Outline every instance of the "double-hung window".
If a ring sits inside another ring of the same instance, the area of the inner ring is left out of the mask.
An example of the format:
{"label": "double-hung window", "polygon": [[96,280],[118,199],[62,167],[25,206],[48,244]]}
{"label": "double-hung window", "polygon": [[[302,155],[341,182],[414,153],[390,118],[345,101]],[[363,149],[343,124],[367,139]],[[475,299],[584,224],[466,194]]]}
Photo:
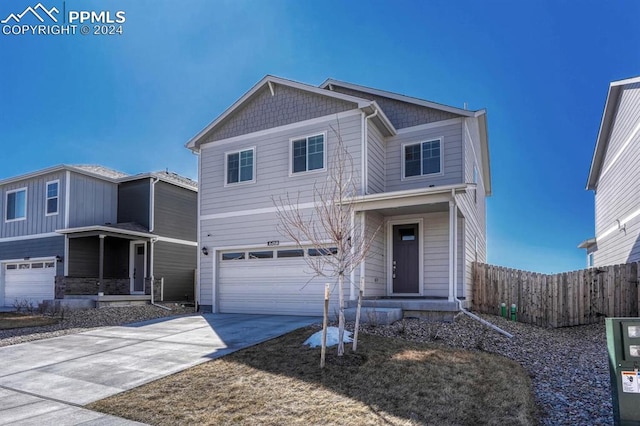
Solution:
{"label": "double-hung window", "polygon": [[255,148],[226,153],[225,158],[226,180],[227,185],[231,184],[255,182]]}
{"label": "double-hung window", "polygon": [[26,219],[26,213],[27,191],[26,187],[19,189],[7,192],[6,197],[6,208],[5,215],[6,221],[13,221]]}
{"label": "double-hung window", "polygon": [[59,198],[59,181],[52,181],[46,183],[46,215],[53,215],[58,214]]}
{"label": "double-hung window", "polygon": [[403,178],[425,175],[440,174],[442,171],[442,143],[441,139],[438,139],[412,144],[407,144],[403,146],[403,157],[404,173]]}
{"label": "double-hung window", "polygon": [[325,138],[325,134],[320,134],[301,138],[291,139],[291,174],[309,171],[318,170],[324,170],[326,159]]}

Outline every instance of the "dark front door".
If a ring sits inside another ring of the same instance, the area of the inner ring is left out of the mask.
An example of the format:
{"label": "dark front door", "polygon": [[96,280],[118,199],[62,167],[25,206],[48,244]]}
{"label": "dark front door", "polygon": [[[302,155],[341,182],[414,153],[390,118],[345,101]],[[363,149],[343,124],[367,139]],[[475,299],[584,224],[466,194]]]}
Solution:
{"label": "dark front door", "polygon": [[393,252],[392,265],[393,293],[412,294],[419,294],[419,239],[418,224],[408,224],[404,225],[393,225]]}

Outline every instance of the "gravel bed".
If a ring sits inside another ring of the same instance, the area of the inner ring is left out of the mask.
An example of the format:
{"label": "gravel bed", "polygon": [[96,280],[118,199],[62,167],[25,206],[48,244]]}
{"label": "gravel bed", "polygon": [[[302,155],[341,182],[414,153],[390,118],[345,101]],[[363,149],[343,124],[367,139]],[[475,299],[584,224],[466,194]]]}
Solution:
{"label": "gravel bed", "polygon": [[92,328],[107,326],[116,326],[136,322],[177,315],[191,314],[195,311],[193,307],[185,307],[179,304],[164,304],[170,311],[151,305],[145,305],[121,307],[107,307],[96,309],[65,310],[62,314],[63,319],[57,324],[39,327],[35,327],[0,330],[0,347],[41,339],[54,337],[86,331]]}
{"label": "gravel bed", "polygon": [[[530,374],[537,403],[540,410],[542,425],[612,425],[613,419],[605,326],[601,324],[554,329],[546,329],[520,323],[512,322],[498,316],[480,315],[485,319],[514,335],[512,340],[463,315],[459,315],[453,323],[436,323],[415,319],[407,319],[388,326],[362,325],[361,332],[424,342],[434,342],[461,349],[478,350],[499,354],[519,362]],[[353,329],[352,322],[346,328]]]}

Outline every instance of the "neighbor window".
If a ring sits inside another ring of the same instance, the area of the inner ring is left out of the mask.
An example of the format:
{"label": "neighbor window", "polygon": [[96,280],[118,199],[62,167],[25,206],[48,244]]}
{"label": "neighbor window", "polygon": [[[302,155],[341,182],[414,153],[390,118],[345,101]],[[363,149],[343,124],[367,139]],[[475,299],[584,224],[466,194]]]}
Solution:
{"label": "neighbor window", "polygon": [[255,180],[254,174],[255,162],[254,148],[235,152],[226,153],[226,184],[231,184],[245,182],[254,182]]}
{"label": "neighbor window", "polygon": [[437,174],[441,173],[441,140],[437,139],[420,143],[404,145],[404,177],[408,177],[424,175]]}
{"label": "neighbor window", "polygon": [[26,188],[22,188],[24,189],[15,190],[7,193],[6,200],[6,220],[9,221],[17,220],[26,219],[26,204],[27,192]]}
{"label": "neighbor window", "polygon": [[324,256],[333,255],[337,254],[337,248],[333,247],[329,248],[309,249],[308,250],[308,255],[313,257],[316,256]]}
{"label": "neighbor window", "polygon": [[47,182],[46,189],[47,192],[46,197],[46,215],[53,215],[58,213],[58,202],[59,182],[57,181]]}
{"label": "neighbor window", "polygon": [[325,134],[321,134],[298,139],[293,139],[291,142],[291,169],[292,173],[296,173],[324,169],[325,157]]}
{"label": "neighbor window", "polygon": [[243,252],[236,252],[232,253],[223,253],[222,256],[222,260],[240,260],[245,259],[245,253]]}

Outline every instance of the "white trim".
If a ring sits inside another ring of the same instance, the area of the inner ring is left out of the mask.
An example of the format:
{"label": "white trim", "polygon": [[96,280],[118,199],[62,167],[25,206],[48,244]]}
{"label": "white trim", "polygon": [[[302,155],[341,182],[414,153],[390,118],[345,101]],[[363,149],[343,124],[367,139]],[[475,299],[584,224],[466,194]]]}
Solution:
{"label": "white trim", "polygon": [[212,264],[212,299],[211,301],[212,313],[219,313],[218,292],[218,278],[217,273],[218,265],[217,267],[219,261],[217,256],[218,252],[217,248],[212,248],[211,252],[210,252]]}
{"label": "white trim", "polygon": [[[327,171],[327,156],[328,146],[327,133],[326,131],[320,132],[303,136],[289,138],[289,177],[305,176],[314,173],[321,173]],[[318,136],[323,136],[323,167],[319,169],[309,170],[309,138],[315,137]],[[306,141],[306,167],[305,171],[293,172],[293,145],[294,141],[299,141],[303,139]]]}
{"label": "white trim", "polygon": [[8,237],[0,238],[0,243],[17,241],[37,239],[43,238],[58,237],[61,235],[56,232],[49,232],[45,233],[26,235],[22,236]]}
{"label": "white trim", "polygon": [[235,211],[213,214],[204,215],[200,215],[200,221],[209,220],[220,219],[232,217],[247,216],[261,214],[276,213],[280,208],[283,210],[288,211],[296,209],[306,209],[315,207],[315,202],[308,202],[295,205],[289,205],[280,207],[271,207],[247,210]]}
{"label": "white trim", "polygon": [[[237,149],[230,151],[224,152],[224,187],[233,187],[256,183],[257,179],[256,160],[256,146],[247,148]],[[241,154],[247,151],[252,151],[252,179],[245,181],[240,181],[241,169]],[[228,156],[232,154],[238,154],[238,182],[228,183]]]}
{"label": "white trim", "polygon": [[[201,234],[201,221],[197,219],[197,241],[196,266],[197,270],[196,281],[196,293],[194,296],[196,306],[196,310],[199,310],[199,305],[201,301],[201,276],[202,272],[201,265],[201,255],[202,257],[201,249],[203,245]],[[201,177],[202,172],[201,157],[199,150],[197,155],[198,169],[198,182],[202,182]],[[199,189],[197,192],[197,216],[199,219],[201,212],[201,192]]]}
{"label": "white trim", "polygon": [[[436,138],[431,138],[418,142],[411,142],[403,143],[401,147],[401,181],[414,180],[426,177],[444,176],[444,135]],[[424,174],[422,168],[423,164],[422,151],[422,144],[435,141],[439,141],[440,159],[440,171],[436,173],[432,173]],[[421,156],[420,159],[421,173],[420,175],[405,177],[405,146],[420,145],[420,152]]]}
{"label": "white trim", "polygon": [[612,159],[602,172],[600,173],[599,180],[601,180],[604,176],[611,168],[617,161],[623,152],[629,145],[636,136],[640,130],[640,122],[638,122],[636,126],[620,148],[616,153]]}
{"label": "white trim", "polygon": [[368,130],[366,114],[362,111],[361,120],[361,180],[361,195],[365,195],[368,191],[367,178],[367,167],[368,159],[365,154],[367,149],[368,141]]}
{"label": "white trim", "polygon": [[64,227],[67,228],[69,227],[70,213],[71,184],[71,172],[68,170],[66,170],[65,175],[65,208]]}
{"label": "white trim", "polygon": [[149,232],[153,232],[155,225],[155,185],[159,179],[150,178],[149,183],[149,191],[150,189],[149,196],[150,200],[149,201]]}
{"label": "white trim", "polygon": [[[424,292],[424,219],[421,217],[408,217],[400,219],[387,219],[387,294],[395,296],[423,296]],[[418,232],[419,266],[419,293],[393,293],[393,225],[402,225],[404,224],[418,224]]]}
{"label": "white trim", "polygon": [[172,238],[159,236],[158,238],[152,239],[161,242],[165,242],[177,244],[186,245],[196,247],[199,245],[196,241],[192,241],[179,239]]}
{"label": "white trim", "polygon": [[331,114],[316,118],[267,129],[232,137],[218,140],[205,142],[200,145],[200,150],[211,147],[228,144],[235,143],[251,138],[262,138],[269,135],[285,132],[307,126],[317,125],[329,121],[338,120],[360,114],[362,110],[356,109],[351,110],[335,114]]}
{"label": "white trim", "polygon": [[[28,187],[22,187],[11,190],[5,191],[5,196],[4,213],[5,223],[9,223],[13,222],[22,221],[27,219],[28,201]],[[21,217],[12,219],[8,219],[8,196],[13,193],[22,192],[20,191],[25,191],[24,204],[24,217]]]}
{"label": "white trim", "polygon": [[57,262],[56,261],[55,255],[54,257],[49,256],[47,257],[36,257],[30,258],[25,260],[25,258],[11,259],[4,259],[0,260],[0,264],[5,265],[3,264],[14,263],[33,263],[51,261]]}
{"label": "white trim", "polygon": [[64,235],[64,259],[63,257],[64,266],[63,264],[64,269],[63,273],[64,277],[69,275],[69,251],[70,253],[69,246],[69,240],[68,235]]}
{"label": "white trim", "polygon": [[[145,288],[145,279],[147,276],[147,246],[146,241],[142,240],[131,240],[130,243],[130,265],[129,269],[130,287],[130,294],[145,294],[144,286]],[[135,260],[136,254],[134,249],[136,245],[143,245],[144,249],[144,259],[143,284],[143,291],[134,291],[135,285],[134,271],[135,265]]]}
{"label": "white trim", "polygon": [[69,228],[60,230],[56,230],[56,233],[61,234],[70,234],[82,232],[94,232],[98,231],[102,232],[132,236],[147,238],[157,238],[157,235],[153,234],[135,231],[128,230],[106,226],[96,225],[91,226],[87,226],[74,228]]}
{"label": "white trim", "polygon": [[[273,246],[269,247],[265,243],[255,244],[227,246],[222,246],[214,247],[212,250],[219,252],[226,251],[245,251],[262,249],[267,250],[278,250],[282,248],[300,247],[301,246],[309,248],[314,248],[313,242],[309,241],[303,241],[299,243],[293,242],[285,242],[281,243],[277,246]],[[323,240],[319,243],[324,245],[333,243],[329,240]]]}
{"label": "white trim", "polygon": [[454,200],[449,201],[449,227],[449,266],[448,299],[450,302],[455,300],[455,296],[457,284],[457,263],[456,265],[457,257],[457,206]]}
{"label": "white trim", "polygon": [[439,121],[408,127],[402,128],[397,130],[397,134],[399,135],[407,133],[422,131],[446,126],[453,125],[460,123],[464,120],[462,117],[455,118]]}
{"label": "white trim", "polygon": [[[56,179],[51,181],[47,181],[45,184],[45,217],[50,216],[54,216],[59,214],[60,206],[60,180]],[[56,198],[56,211],[52,213],[48,213],[48,200]],[[56,197],[50,197],[48,193],[48,186],[54,184],[54,182],[57,186]]]}

